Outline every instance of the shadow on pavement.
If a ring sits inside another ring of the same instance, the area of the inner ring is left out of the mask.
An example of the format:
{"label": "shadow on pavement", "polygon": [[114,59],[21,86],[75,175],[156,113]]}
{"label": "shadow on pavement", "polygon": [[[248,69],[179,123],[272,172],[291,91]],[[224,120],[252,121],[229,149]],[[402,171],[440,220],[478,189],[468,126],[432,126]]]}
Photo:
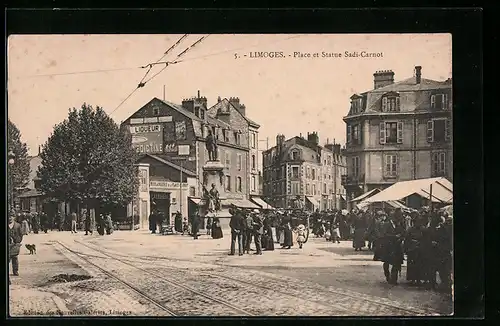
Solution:
{"label": "shadow on pavement", "polygon": [[358,256],[356,255],[363,256],[373,256],[373,252],[371,250],[365,249],[364,249],[360,251],[355,251],[354,248],[350,247],[335,247],[331,246],[333,247],[323,248],[317,248],[320,250],[329,252],[337,254],[343,256]]}

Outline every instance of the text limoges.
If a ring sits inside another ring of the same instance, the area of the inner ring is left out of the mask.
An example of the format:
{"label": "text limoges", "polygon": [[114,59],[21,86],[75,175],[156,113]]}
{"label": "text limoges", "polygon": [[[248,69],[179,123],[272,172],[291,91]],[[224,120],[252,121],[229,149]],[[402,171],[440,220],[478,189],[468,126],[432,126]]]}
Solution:
{"label": "text limoges", "polygon": [[276,51],[271,52],[259,51],[253,51],[255,52],[250,52],[249,55],[250,58],[284,58],[285,56],[283,52],[274,52]]}

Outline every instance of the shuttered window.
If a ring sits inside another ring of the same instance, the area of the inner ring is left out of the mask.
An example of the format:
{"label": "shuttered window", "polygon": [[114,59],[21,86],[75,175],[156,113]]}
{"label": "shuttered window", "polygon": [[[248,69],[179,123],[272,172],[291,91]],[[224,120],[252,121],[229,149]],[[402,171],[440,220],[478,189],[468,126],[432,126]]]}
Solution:
{"label": "shuttered window", "polygon": [[347,132],[346,137],[346,141],[349,145],[351,142],[351,126],[349,125],[347,125]]}
{"label": "shuttered window", "polygon": [[445,125],[445,140],[450,142],[452,133],[451,127],[452,128],[451,120],[449,119],[447,119]]}
{"label": "shuttered window", "polygon": [[434,140],[434,122],[433,120],[429,120],[427,123],[427,141],[429,142],[433,142]]}
{"label": "shuttered window", "polygon": [[380,144],[385,144],[386,142],[386,129],[385,122],[381,122],[383,123],[380,123],[379,132],[380,137],[379,138]]}
{"label": "shuttered window", "polygon": [[444,152],[440,152],[436,153],[432,153],[432,176],[434,177],[441,176],[445,175],[446,171],[446,153]]}
{"label": "shuttered window", "polygon": [[385,155],[385,176],[388,177],[395,177],[397,176],[398,158],[396,155]]}

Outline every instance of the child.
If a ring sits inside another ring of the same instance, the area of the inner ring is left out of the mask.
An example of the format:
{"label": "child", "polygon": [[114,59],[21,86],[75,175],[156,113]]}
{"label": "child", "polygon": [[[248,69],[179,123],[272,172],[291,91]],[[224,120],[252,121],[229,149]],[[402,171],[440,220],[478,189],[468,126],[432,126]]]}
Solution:
{"label": "child", "polygon": [[304,242],[305,244],[306,236],[306,230],[304,225],[302,224],[300,224],[297,229],[297,243],[299,244],[299,248],[302,249],[303,245]]}

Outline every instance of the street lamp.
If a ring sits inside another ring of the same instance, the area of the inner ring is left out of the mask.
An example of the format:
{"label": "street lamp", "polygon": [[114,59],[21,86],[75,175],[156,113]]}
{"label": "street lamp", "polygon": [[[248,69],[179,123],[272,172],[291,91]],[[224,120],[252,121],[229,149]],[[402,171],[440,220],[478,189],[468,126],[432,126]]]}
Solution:
{"label": "street lamp", "polygon": [[13,179],[12,171],[11,169],[15,162],[15,154],[11,151],[9,151],[8,154],[8,163],[10,172],[9,175],[9,211],[12,210],[13,206],[13,190],[14,192]]}

